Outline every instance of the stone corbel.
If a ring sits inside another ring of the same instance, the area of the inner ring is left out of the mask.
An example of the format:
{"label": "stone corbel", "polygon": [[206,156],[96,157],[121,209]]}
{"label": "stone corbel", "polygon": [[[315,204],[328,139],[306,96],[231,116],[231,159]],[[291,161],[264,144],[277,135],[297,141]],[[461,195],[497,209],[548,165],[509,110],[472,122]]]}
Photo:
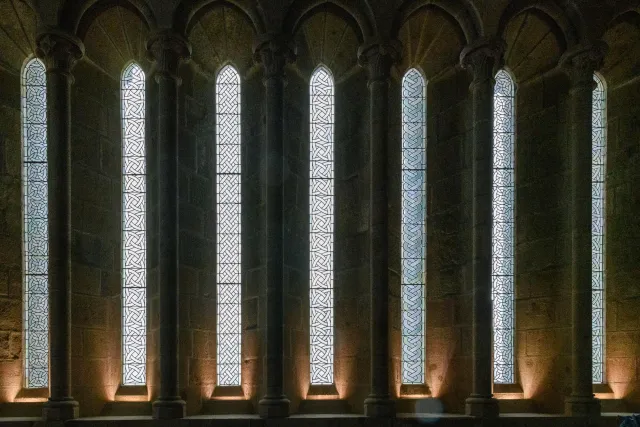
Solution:
{"label": "stone corbel", "polygon": [[359,47],[358,52],[358,62],[360,66],[367,69],[369,77],[369,83],[376,81],[388,81],[390,76],[391,68],[395,63],[399,62],[401,58],[402,44],[397,40],[390,40],[392,41],[382,42],[376,41],[365,44]]}
{"label": "stone corbel", "polygon": [[151,35],[147,43],[147,50],[149,58],[156,63],[156,80],[161,77],[166,77],[174,79],[180,84],[181,80],[178,75],[178,70],[181,63],[189,61],[191,57],[192,49],[188,41],[183,37],[177,33],[171,30],[161,30]]}
{"label": "stone corbel", "polygon": [[296,58],[296,46],[292,41],[283,35],[279,34],[273,34],[269,33],[261,36],[254,44],[253,50],[254,60],[258,63],[262,64],[264,68],[264,78],[269,79],[275,77],[284,78],[284,68],[286,64],[294,62]]}
{"label": "stone corbel", "polygon": [[571,81],[572,88],[585,86],[592,90],[596,87],[593,78],[593,73],[603,66],[604,58],[608,50],[608,45],[602,41],[597,41],[591,44],[575,46],[564,53],[560,59],[559,64],[560,68],[565,71]]}
{"label": "stone corbel", "polygon": [[489,79],[493,79],[498,70],[503,66],[503,56],[506,48],[506,44],[503,40],[494,38],[490,39],[485,38],[481,38],[469,44],[461,51],[460,58],[460,63],[463,69],[470,70],[473,76],[472,86],[481,83]]}
{"label": "stone corbel", "polygon": [[71,78],[71,70],[76,63],[84,56],[85,50],[82,41],[78,38],[59,29],[49,28],[36,36],[36,54],[44,63],[48,72],[58,72],[66,75]]}

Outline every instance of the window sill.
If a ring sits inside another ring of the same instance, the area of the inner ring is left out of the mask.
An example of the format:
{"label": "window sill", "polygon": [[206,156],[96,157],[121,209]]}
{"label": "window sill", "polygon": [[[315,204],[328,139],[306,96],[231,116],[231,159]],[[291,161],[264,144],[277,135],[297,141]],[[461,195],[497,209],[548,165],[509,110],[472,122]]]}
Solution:
{"label": "window sill", "polygon": [[334,384],[328,385],[310,385],[305,399],[301,400],[298,413],[303,414],[341,414],[350,413],[350,407],[346,400],[341,399]]}
{"label": "window sill", "polygon": [[203,403],[203,414],[235,415],[250,414],[254,413],[252,401],[247,399],[241,386],[216,386],[209,400]]}
{"label": "window sill", "polygon": [[43,405],[48,400],[49,392],[49,388],[23,388],[18,393],[12,402],[6,402],[0,403],[0,417],[42,417]]}
{"label": "window sill", "polygon": [[121,385],[116,392],[114,399],[114,401],[119,402],[148,402],[149,400],[148,390],[146,385],[140,386],[125,386]]}

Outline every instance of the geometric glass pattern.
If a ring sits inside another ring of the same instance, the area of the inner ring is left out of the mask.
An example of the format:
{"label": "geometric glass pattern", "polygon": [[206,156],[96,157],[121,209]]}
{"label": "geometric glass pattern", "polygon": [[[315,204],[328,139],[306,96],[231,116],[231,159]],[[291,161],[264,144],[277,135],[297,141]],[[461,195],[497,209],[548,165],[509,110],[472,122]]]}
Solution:
{"label": "geometric glass pattern", "polygon": [[47,128],[46,70],[44,64],[38,59],[34,58],[25,65],[22,75],[22,125],[23,147],[22,151],[23,205],[24,321],[24,360],[25,388],[48,388],[49,347],[48,330],[48,203]]}
{"label": "geometric glass pattern", "polygon": [[515,84],[509,73],[501,69],[495,76],[493,129],[493,179],[492,202],[493,221],[492,228],[492,291],[493,313],[493,375],[495,384],[511,384],[515,382],[514,355],[514,340],[515,336],[514,319],[514,290],[515,184]]}
{"label": "geometric glass pattern", "polygon": [[599,75],[594,74],[595,87],[592,98],[592,379],[593,383],[605,383],[605,268],[604,264],[605,254],[605,186],[606,164],[606,88],[603,80]]}
{"label": "geometric glass pattern", "polygon": [[121,78],[122,120],[122,262],[122,385],[146,385],[147,298],[146,293],[146,167],[145,144],[145,74],[137,64],[132,63],[125,68]]}
{"label": "geometric glass pattern", "polygon": [[334,380],[333,362],[334,358],[334,320],[333,316],[334,242],[334,86],[332,74],[327,68],[321,65],[313,72],[310,82],[310,258],[310,383],[320,385],[332,384]]}
{"label": "geometric glass pattern", "polygon": [[402,138],[401,247],[401,277],[402,355],[402,384],[425,384],[425,302],[426,254],[426,148],[425,144],[426,130],[425,116],[426,112],[425,92],[426,88],[425,81],[421,73],[414,68],[407,71],[402,81]]}
{"label": "geometric glass pattern", "polygon": [[240,76],[232,66],[227,65],[219,72],[216,82],[216,168],[217,250],[217,386],[237,386],[241,385],[241,220],[241,105]]}

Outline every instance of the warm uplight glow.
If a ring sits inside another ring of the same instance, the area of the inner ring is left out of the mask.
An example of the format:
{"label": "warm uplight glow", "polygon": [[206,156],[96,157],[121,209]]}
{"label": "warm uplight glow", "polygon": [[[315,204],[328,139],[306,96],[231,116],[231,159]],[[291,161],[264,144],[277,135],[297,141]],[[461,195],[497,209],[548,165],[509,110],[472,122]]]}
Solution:
{"label": "warm uplight glow", "polygon": [[496,399],[503,400],[519,400],[524,399],[524,394],[523,392],[520,392],[516,393],[494,393],[494,395],[493,395]]}
{"label": "warm uplight glow", "polygon": [[147,394],[139,395],[122,395],[116,394],[114,400],[118,402],[146,402],[151,400]]}
{"label": "warm uplight glow", "polygon": [[45,402],[49,399],[45,397],[16,397],[13,402],[20,403],[32,403]]}

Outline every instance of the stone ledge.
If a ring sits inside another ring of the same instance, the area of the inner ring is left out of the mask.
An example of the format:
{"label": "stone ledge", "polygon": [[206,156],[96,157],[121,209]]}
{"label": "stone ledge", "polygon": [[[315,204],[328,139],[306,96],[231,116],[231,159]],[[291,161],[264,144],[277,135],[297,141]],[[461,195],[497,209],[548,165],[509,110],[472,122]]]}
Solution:
{"label": "stone ledge", "polygon": [[39,418],[42,417],[44,402],[8,402],[4,403],[0,403],[0,419],[7,417],[35,417]]}
{"label": "stone ledge", "polygon": [[[59,427],[63,426],[110,427],[236,427],[334,427],[422,427],[435,424],[441,427],[486,427],[482,420],[459,414],[423,414],[419,416],[403,414],[394,419],[383,420],[367,418],[361,415],[296,415],[275,421],[261,419],[256,416],[212,416],[202,415],[173,420],[153,420],[151,416],[107,417],[80,418],[62,423],[45,423],[33,418],[0,418],[0,427]],[[505,414],[491,421],[490,427],[585,427],[585,418],[573,418],[558,414]],[[621,414],[607,414],[596,419],[590,420],[589,427],[618,427]]]}

